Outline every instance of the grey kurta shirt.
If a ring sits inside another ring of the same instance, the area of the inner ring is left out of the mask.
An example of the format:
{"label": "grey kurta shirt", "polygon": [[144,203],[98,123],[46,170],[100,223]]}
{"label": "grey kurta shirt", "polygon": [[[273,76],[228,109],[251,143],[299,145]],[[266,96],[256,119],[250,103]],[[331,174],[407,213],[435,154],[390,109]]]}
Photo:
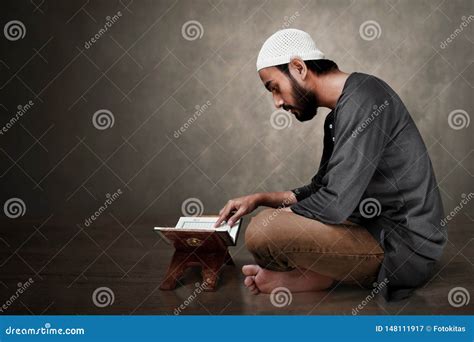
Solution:
{"label": "grey kurta shirt", "polygon": [[384,249],[384,260],[378,275],[379,284],[383,281],[385,285],[379,290],[387,300],[406,298],[414,289],[427,281],[432,273],[434,264],[440,258],[447,239],[446,228],[440,225],[444,214],[441,199],[431,162],[423,140],[409,113],[398,95],[384,82],[374,76],[361,73],[352,73],[348,78],[335,107],[326,118],[324,128],[324,149],[318,171],[309,184],[293,190],[298,201],[290,209],[297,214],[329,224],[342,224],[346,219],[367,228]]}

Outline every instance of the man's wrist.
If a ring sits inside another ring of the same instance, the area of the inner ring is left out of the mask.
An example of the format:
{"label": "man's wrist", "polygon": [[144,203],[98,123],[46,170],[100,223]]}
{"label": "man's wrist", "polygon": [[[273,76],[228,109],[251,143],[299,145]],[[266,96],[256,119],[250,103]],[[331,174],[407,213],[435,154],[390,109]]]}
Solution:
{"label": "man's wrist", "polygon": [[254,194],[257,207],[259,206],[266,205],[267,199],[267,193],[257,193],[255,194]]}
{"label": "man's wrist", "polygon": [[288,190],[288,194],[285,198],[285,207],[289,207],[294,204],[298,202],[298,200],[296,195],[291,189],[289,192]]}
{"label": "man's wrist", "polygon": [[266,192],[258,193],[254,194],[257,206],[267,206],[276,208],[279,207],[287,207],[297,202],[296,197],[293,192],[289,191],[283,192]]}

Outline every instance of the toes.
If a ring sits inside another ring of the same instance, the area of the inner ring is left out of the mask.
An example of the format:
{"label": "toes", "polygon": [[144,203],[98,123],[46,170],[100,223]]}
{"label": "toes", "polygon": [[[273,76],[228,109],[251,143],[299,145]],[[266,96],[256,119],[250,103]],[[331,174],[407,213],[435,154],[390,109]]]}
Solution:
{"label": "toes", "polygon": [[244,284],[250,292],[254,295],[256,295],[260,293],[260,291],[257,286],[255,282],[255,276],[247,276],[244,280]]}
{"label": "toes", "polygon": [[260,270],[261,270],[260,266],[256,265],[244,265],[242,269],[243,274],[247,276],[244,280],[244,284],[253,295],[256,295],[260,293],[260,291],[255,281],[255,277]]}
{"label": "toes", "polygon": [[252,292],[256,290],[259,291],[258,287],[254,284],[252,285],[251,285],[247,288]]}
{"label": "toes", "polygon": [[255,289],[249,291],[254,295],[257,295],[261,292],[258,290],[259,289],[255,287]]}
{"label": "toes", "polygon": [[249,276],[255,276],[258,272],[260,269],[261,268],[257,265],[245,265],[242,267],[242,271],[244,275]]}
{"label": "toes", "polygon": [[254,277],[252,276],[247,276],[244,280],[244,285],[247,287],[251,287],[249,286],[255,285]]}

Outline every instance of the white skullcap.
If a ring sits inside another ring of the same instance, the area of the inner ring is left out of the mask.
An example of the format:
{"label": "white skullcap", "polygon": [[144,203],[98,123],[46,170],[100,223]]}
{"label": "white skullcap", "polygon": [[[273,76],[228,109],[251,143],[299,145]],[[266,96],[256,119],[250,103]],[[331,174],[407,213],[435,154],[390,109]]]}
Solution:
{"label": "white skullcap", "polygon": [[316,46],[313,40],[309,34],[303,31],[296,29],[284,29],[276,32],[266,40],[261,49],[258,56],[256,65],[258,71],[263,68],[289,63],[292,57],[298,57],[304,60],[309,60],[324,59],[324,55]]}

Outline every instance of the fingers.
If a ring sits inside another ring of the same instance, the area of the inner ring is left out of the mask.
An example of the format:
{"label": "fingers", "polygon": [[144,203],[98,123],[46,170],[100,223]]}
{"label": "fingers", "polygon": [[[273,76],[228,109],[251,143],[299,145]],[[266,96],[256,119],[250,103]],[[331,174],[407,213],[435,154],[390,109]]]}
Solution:
{"label": "fingers", "polygon": [[224,221],[224,217],[222,215],[221,213],[218,219],[215,223],[214,226],[215,228],[219,226],[220,226],[220,224]]}
{"label": "fingers", "polygon": [[242,206],[228,221],[228,224],[231,226],[242,216],[245,214],[245,210]]}
{"label": "fingers", "polygon": [[231,201],[230,200],[222,210],[221,208],[220,215],[217,221],[215,222],[214,227],[218,227],[224,220],[226,220],[229,215],[230,215],[231,211],[235,209],[235,204]]}

